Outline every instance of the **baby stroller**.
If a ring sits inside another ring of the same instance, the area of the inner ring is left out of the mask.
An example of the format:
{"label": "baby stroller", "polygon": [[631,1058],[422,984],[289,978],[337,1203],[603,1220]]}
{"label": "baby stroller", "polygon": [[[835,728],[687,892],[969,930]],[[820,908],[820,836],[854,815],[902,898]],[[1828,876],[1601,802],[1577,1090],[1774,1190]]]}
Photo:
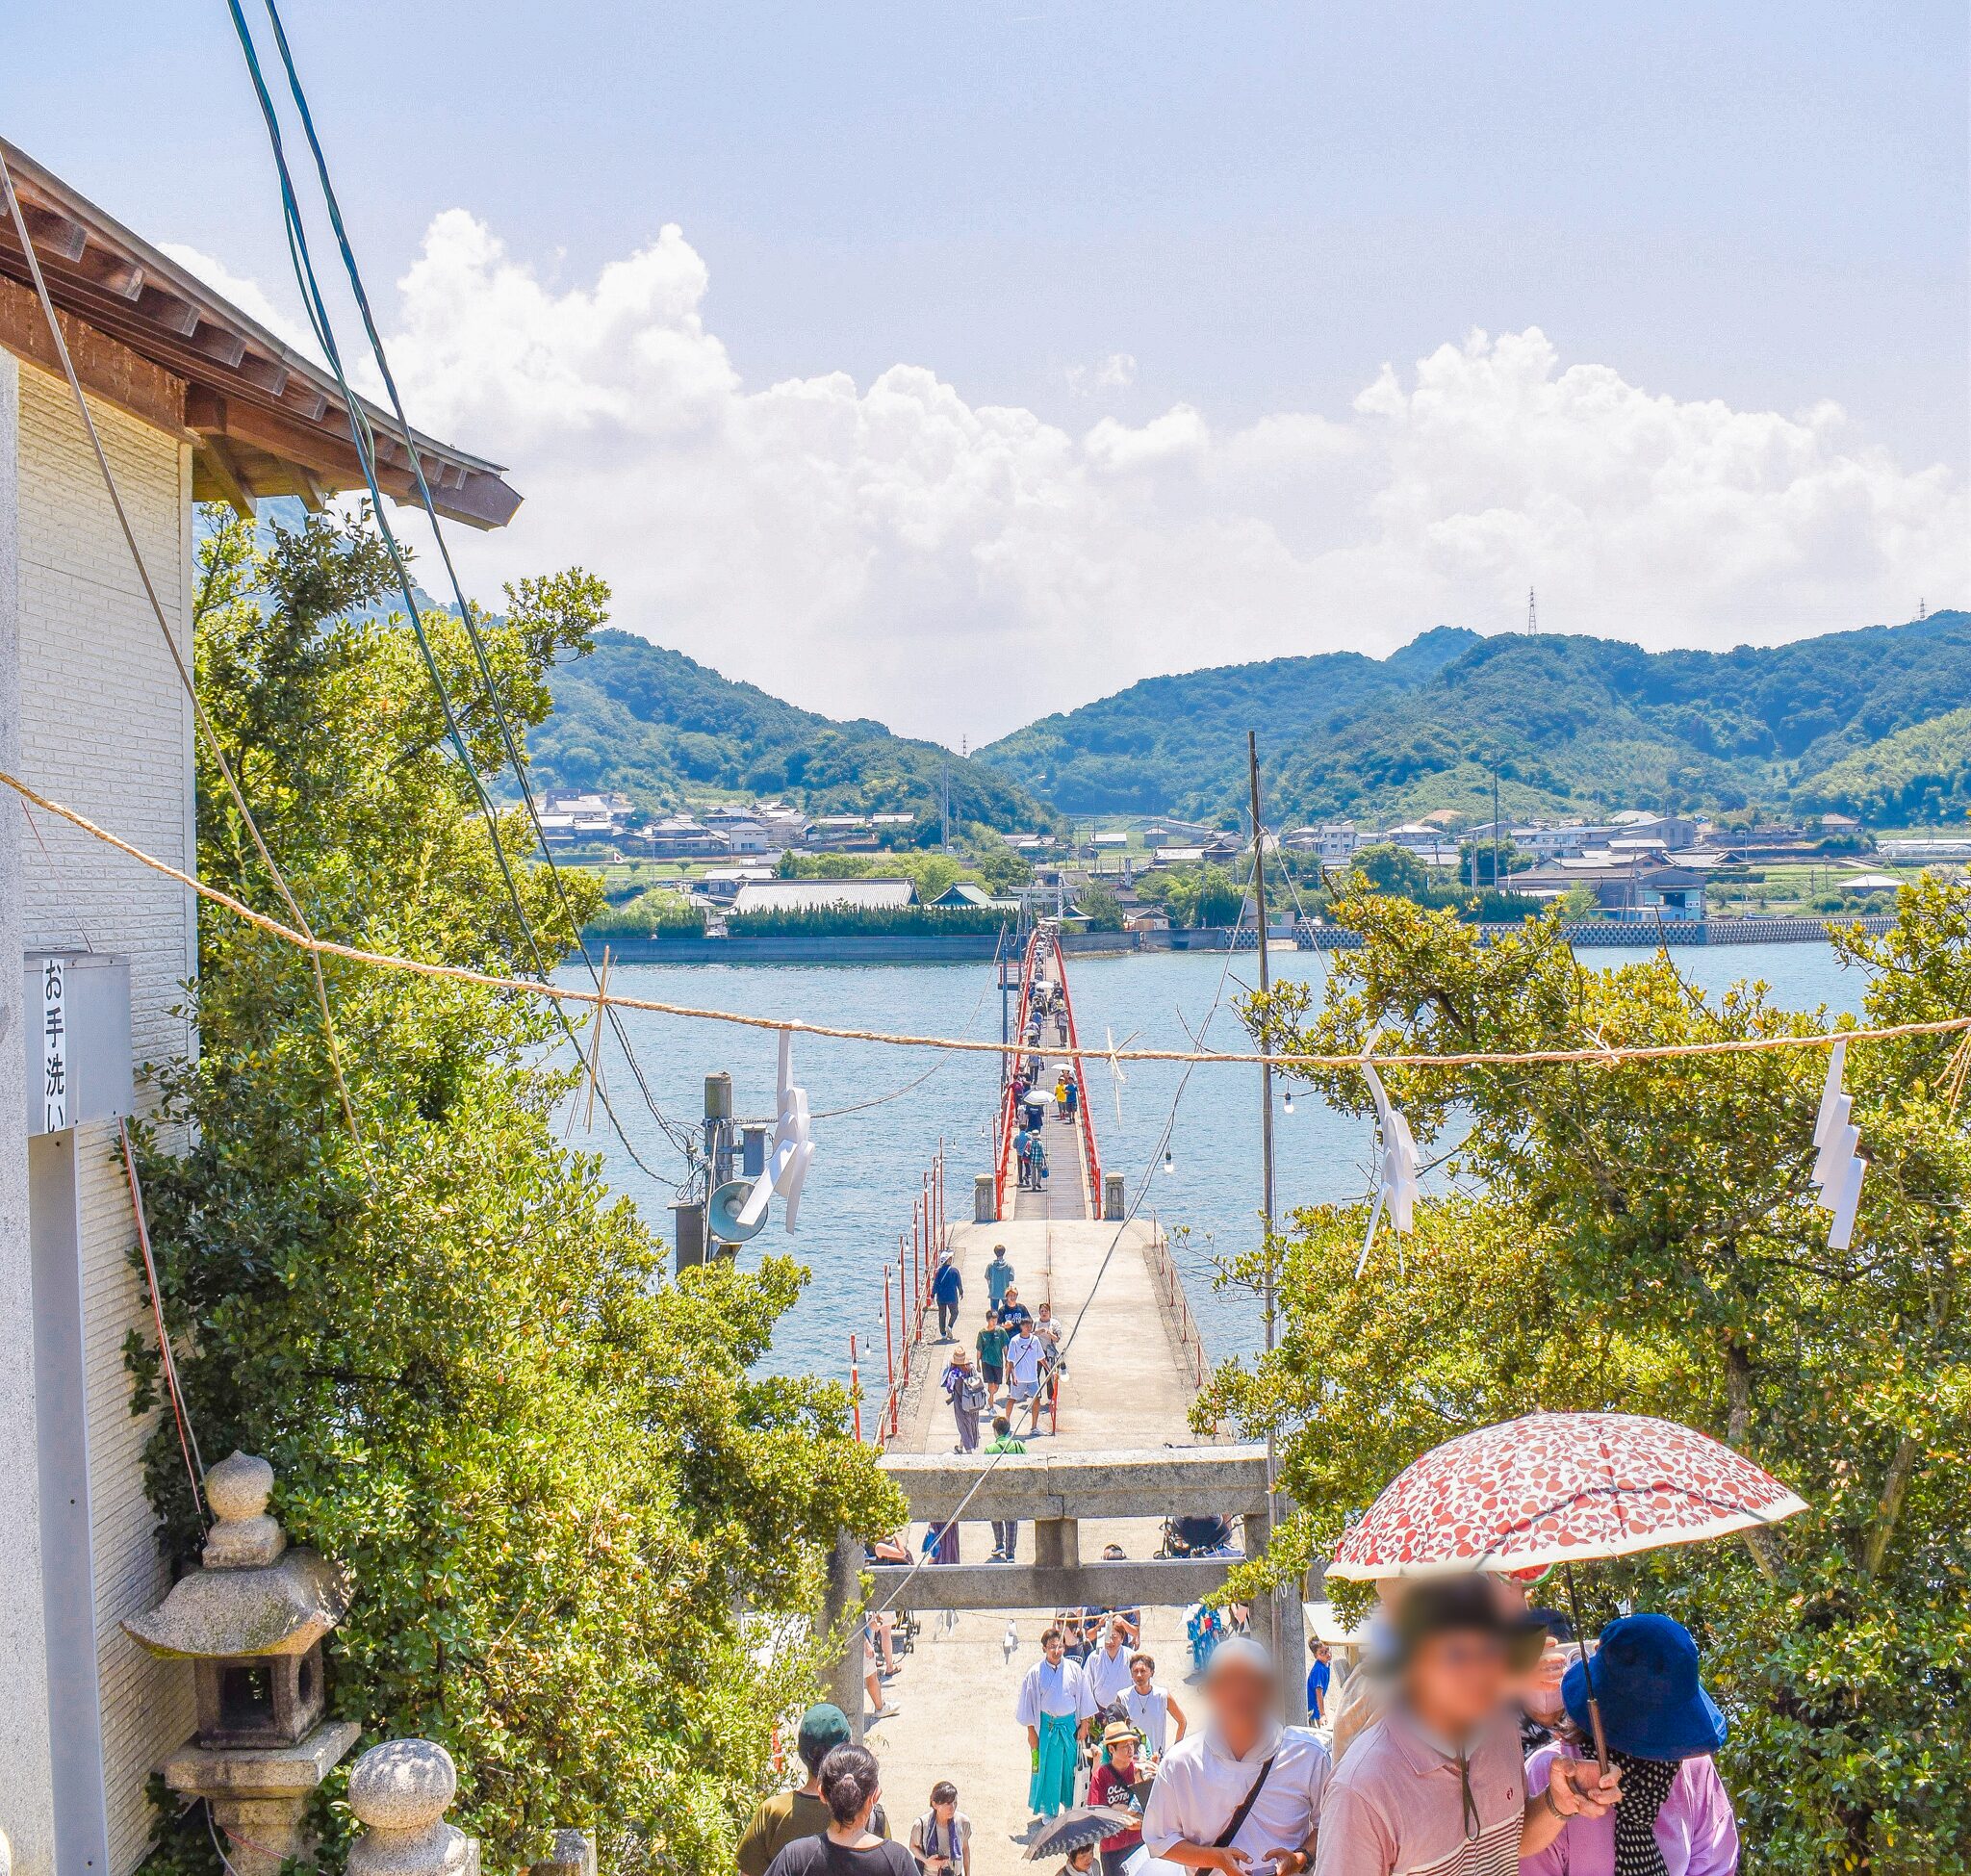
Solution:
{"label": "baby stroller", "polygon": [[1164,1521],[1161,1546],[1156,1554],[1159,1558],[1235,1555],[1230,1520],[1216,1515],[1171,1517]]}

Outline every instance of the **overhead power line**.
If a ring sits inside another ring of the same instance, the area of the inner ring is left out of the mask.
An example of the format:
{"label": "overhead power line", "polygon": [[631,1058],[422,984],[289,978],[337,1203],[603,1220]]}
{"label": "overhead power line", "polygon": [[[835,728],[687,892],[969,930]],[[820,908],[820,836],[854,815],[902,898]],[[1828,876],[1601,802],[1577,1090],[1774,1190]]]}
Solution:
{"label": "overhead power line", "polygon": [[[2,770],[0,784],[282,941],[350,962],[567,1003],[593,1006],[606,1002],[620,1008],[739,1027],[892,1046],[1003,1056],[1026,1053],[1025,1042],[896,1033],[720,1010],[512,977],[379,952],[308,936],[124,840]],[[1592,1047],[1517,1051],[1394,1052],[1385,1054],[1156,1049],[1062,1044],[1047,1051],[1054,1056],[1095,1061],[1156,1061],[1259,1065],[1359,1070],[1365,1063],[1376,1067],[1432,1069],[1484,1066],[1589,1065],[1614,1067],[1635,1062],[1830,1047],[1836,1041],[1872,1041],[1971,1032],[1971,1015],[1901,1024],[1677,1043],[1626,1044],[1599,1041]]]}
{"label": "overhead power line", "polygon": [[[518,925],[536,970],[545,982],[549,964],[523,901],[499,827],[499,815],[480,776],[424,627],[405,559],[387,515],[375,465],[374,440],[363,402],[351,391],[312,257],[275,108],[239,0],[226,0],[267,129],[277,173],[291,258],[308,319],[345,398],[353,442],[371,498],[374,521],[386,548],[421,657],[441,706],[448,737],[472,786]],[[327,177],[326,167],[271,0],[268,6],[330,205],[330,214],[351,271],[364,319],[395,406],[420,492],[455,587],[461,621],[488,688],[489,705],[515,767],[545,853],[537,810],[471,610],[457,583],[414,440],[396,392]],[[656,1122],[692,1166],[693,1136],[660,1113],[614,1013],[607,1013]],[[632,1143],[605,1090],[599,1094],[613,1129],[629,1157],[648,1176],[662,1181]],[[564,885],[550,854],[548,863],[557,898],[592,976],[595,968],[568,904]],[[578,1059],[583,1045],[557,1001],[555,1015]]]}

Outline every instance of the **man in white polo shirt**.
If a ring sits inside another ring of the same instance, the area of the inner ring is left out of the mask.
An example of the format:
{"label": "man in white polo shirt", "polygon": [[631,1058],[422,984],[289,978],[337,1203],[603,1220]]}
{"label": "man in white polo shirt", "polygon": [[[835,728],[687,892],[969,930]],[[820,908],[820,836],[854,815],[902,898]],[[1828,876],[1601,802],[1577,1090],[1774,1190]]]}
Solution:
{"label": "man in white polo shirt", "polygon": [[1127,1618],[1112,1613],[1103,1625],[1105,1632],[1101,1644],[1090,1652],[1083,1664],[1098,1708],[1105,1709],[1117,1701],[1131,1686],[1130,1654],[1132,1637]]}
{"label": "man in white polo shirt", "polygon": [[1151,1856],[1181,1867],[1243,1876],[1249,1865],[1268,1866],[1283,1876],[1299,1876],[1312,1865],[1319,1807],[1329,1769],[1328,1751],[1308,1728],[1283,1728],[1278,1721],[1280,1699],[1274,1664],[1267,1651],[1249,1637],[1233,1637],[1215,1650],[1203,1678],[1207,1723],[1169,1747],[1149,1796],[1142,1828]]}

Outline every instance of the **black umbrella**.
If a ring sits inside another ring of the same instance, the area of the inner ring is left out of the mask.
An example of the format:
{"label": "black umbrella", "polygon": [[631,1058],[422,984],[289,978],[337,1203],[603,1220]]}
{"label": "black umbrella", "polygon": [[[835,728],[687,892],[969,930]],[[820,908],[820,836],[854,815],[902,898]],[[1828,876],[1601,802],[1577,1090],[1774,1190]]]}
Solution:
{"label": "black umbrella", "polygon": [[1052,1857],[1065,1857],[1074,1850],[1133,1828],[1141,1821],[1136,1812],[1111,1806],[1087,1806],[1068,1809],[1041,1825],[1025,1851],[1025,1860],[1037,1861]]}

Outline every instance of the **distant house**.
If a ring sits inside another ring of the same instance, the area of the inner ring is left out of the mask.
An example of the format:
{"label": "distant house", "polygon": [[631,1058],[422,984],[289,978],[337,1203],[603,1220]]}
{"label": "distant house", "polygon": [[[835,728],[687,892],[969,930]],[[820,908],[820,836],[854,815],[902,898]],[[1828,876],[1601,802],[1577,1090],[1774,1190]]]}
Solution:
{"label": "distant house", "polygon": [[732,902],[748,887],[776,883],[776,876],[772,868],[764,866],[736,866],[721,868],[707,868],[698,883],[700,892],[714,901]]}
{"label": "distant house", "polygon": [[1353,822],[1334,822],[1292,830],[1282,837],[1281,844],[1289,850],[1313,853],[1325,865],[1344,864],[1352,857],[1359,843]]}
{"label": "distant house", "polygon": [[896,910],[917,905],[918,899],[914,884],[907,879],[815,879],[794,880],[769,878],[745,881],[738,888],[730,909],[734,916],[762,912],[807,912],[833,909]]}
{"label": "distant house", "polygon": [[1509,875],[1504,883],[1509,890],[1538,899],[1552,899],[1576,887],[1594,891],[1598,911],[1609,916],[1697,920],[1704,917],[1706,873],[1702,869],[1668,865],[1642,856],[1618,859],[1605,849],[1580,859],[1550,861]]}
{"label": "distant house", "polygon": [[1834,890],[1855,894],[1897,890],[1904,882],[1894,876],[1879,872],[1869,872],[1854,875],[1836,875],[1831,882]]}
{"label": "distant house", "polygon": [[875,851],[879,844],[869,816],[852,815],[820,816],[808,825],[807,845],[815,851]]}
{"label": "distant house", "polygon": [[985,888],[973,882],[957,882],[930,903],[934,909],[952,910],[994,909],[1016,912],[1021,902],[1015,897],[995,897]]}
{"label": "distant house", "polygon": [[540,819],[543,835],[550,846],[615,839],[625,833],[633,806],[628,796],[619,793],[597,793],[558,794],[550,792],[540,798]]}
{"label": "distant house", "polygon": [[646,825],[639,838],[649,856],[657,859],[681,859],[704,858],[724,850],[718,836],[690,815],[674,814],[662,817]]}
{"label": "distant house", "polygon": [[1820,826],[1824,834],[1841,835],[1858,832],[1862,824],[1858,818],[1835,812],[1830,812],[1820,815]]}
{"label": "distant house", "polygon": [[1166,932],[1171,928],[1168,914],[1160,910],[1143,908],[1132,911],[1125,916],[1123,928],[1126,933],[1156,933]]}
{"label": "distant house", "polygon": [[1105,831],[1096,833],[1092,835],[1091,844],[1095,849],[1105,851],[1119,851],[1128,847],[1130,835],[1125,831]]}

